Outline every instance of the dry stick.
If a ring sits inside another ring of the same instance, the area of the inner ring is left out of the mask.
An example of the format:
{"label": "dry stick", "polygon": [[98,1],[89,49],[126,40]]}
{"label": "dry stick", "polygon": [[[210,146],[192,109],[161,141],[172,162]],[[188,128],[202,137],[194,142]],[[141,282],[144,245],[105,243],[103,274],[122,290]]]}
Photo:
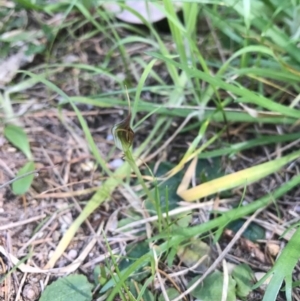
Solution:
{"label": "dry stick", "polygon": [[164,285],[159,271],[158,264],[158,260],[157,255],[155,249],[155,247],[154,249],[152,244],[152,248],[154,259],[155,265],[155,269],[158,280],[159,284],[160,282],[160,287],[162,291],[165,301],[170,301]]}
{"label": "dry stick", "polygon": [[[82,209],[76,198],[72,197],[73,202],[75,206],[75,207],[80,214],[82,211]],[[43,147],[41,148],[46,158],[52,166],[54,167],[55,166],[52,161],[45,149]],[[87,218],[85,222],[92,234],[95,235],[95,232],[88,219]],[[61,176],[59,172],[56,172],[56,175],[60,181],[63,186],[65,184],[64,180]],[[67,187],[64,188],[68,191],[69,191],[69,188]],[[103,246],[100,244],[99,246],[102,248]],[[54,172],[55,172],[55,169],[53,167]]]}
{"label": "dry stick", "polygon": [[[223,279],[222,296],[221,301],[226,301],[228,293],[229,283],[229,276],[228,272],[227,263],[225,259],[222,260],[223,272],[224,276]],[[216,245],[219,253],[221,254],[221,249],[218,243]]]}
{"label": "dry stick", "polygon": [[[163,213],[162,216],[164,218],[182,213],[188,211],[195,209],[211,207],[214,205],[215,201],[207,201],[209,202],[192,204],[189,203],[188,206],[183,206],[172,210],[167,213]],[[114,230],[114,232],[121,232],[126,229],[129,228],[133,228],[149,222],[152,222],[158,220],[158,215],[156,215],[148,218],[133,222],[123,226]],[[219,204],[227,204],[232,202],[236,200],[234,199],[223,199],[219,201]]]}
{"label": "dry stick", "polygon": [[298,301],[300,301],[300,297],[298,296],[293,292],[293,297]]}
{"label": "dry stick", "polygon": [[12,228],[27,224],[37,220],[42,219],[46,217],[46,214],[44,214],[30,218],[29,219],[18,222],[11,223],[6,225],[0,226],[0,231],[6,230]]}
{"label": "dry stick", "polygon": [[[15,176],[12,170],[7,166],[6,162],[0,159],[0,166],[2,171],[4,171],[12,177],[13,177]],[[0,187],[1,189],[1,185]]]}
{"label": "dry stick", "polygon": [[[20,283],[19,284],[19,280],[16,274],[16,271],[13,270],[12,272],[13,284],[15,291],[17,291],[17,287],[19,287]],[[6,233],[6,242],[7,248],[10,250],[8,251],[12,251],[12,245],[10,233],[8,230]],[[8,260],[9,266],[13,267],[12,262],[11,260]]]}
{"label": "dry stick", "polygon": [[266,208],[262,208],[258,210],[244,223],[244,224],[238,231],[236,234],[217,259],[216,260],[208,269],[203,275],[200,279],[199,279],[189,288],[179,296],[171,301],[179,301],[185,296],[194,290],[210,273],[216,269],[218,265],[223,259],[236,242],[237,241],[248,226],[260,212],[264,210]]}
{"label": "dry stick", "polygon": [[[48,189],[36,195],[34,195],[34,198],[42,198],[43,196],[46,197],[52,197],[52,196],[52,195],[47,194],[49,193],[58,190],[59,190],[66,187],[72,186],[78,184],[90,183],[92,181],[89,179],[83,179],[85,180],[78,181],[67,183],[67,184],[54,187]],[[61,196],[64,197],[69,197],[69,195],[65,196]],[[59,196],[55,195],[53,197],[57,197]],[[74,191],[72,192],[77,192],[75,191]],[[100,177],[99,179],[101,179]]]}
{"label": "dry stick", "polygon": [[171,142],[184,127],[189,121],[189,120],[196,115],[192,114],[189,114],[191,115],[188,115],[181,125],[180,125],[171,137],[165,141],[165,143],[156,151],[144,159],[143,158],[143,162],[145,162],[149,161],[155,157],[158,154],[167,146],[171,143]]}
{"label": "dry stick", "polygon": [[[2,290],[4,297],[5,295],[5,300],[7,301],[8,299],[8,294],[10,286],[10,277],[5,277],[3,278],[5,279],[1,278],[2,282],[4,282],[4,291]],[[6,268],[6,264],[4,264],[4,262],[1,256],[0,259],[0,265],[2,274],[6,275],[7,271]]]}
{"label": "dry stick", "polygon": [[[72,263],[67,266],[61,268],[45,269],[30,266],[27,264],[21,263],[21,261],[11,253],[4,249],[4,247],[0,245],[0,254],[3,254],[12,264],[16,266],[17,265],[19,270],[20,270],[24,273],[41,273],[46,274],[50,273],[53,274],[62,274],[69,273],[73,272],[78,269],[83,262],[91,251],[94,246],[97,242],[99,236],[103,228],[103,223],[101,223],[97,232],[97,235],[86,245],[81,253]],[[103,260],[107,257],[106,253],[105,255],[102,255],[102,260]],[[116,252],[120,250],[118,249],[117,248]]]}
{"label": "dry stick", "polygon": [[101,262],[102,262],[107,259],[112,255],[120,254],[125,251],[118,247],[118,248],[113,249],[109,252],[102,254],[83,265],[82,268],[86,269],[96,265],[97,264]]}
{"label": "dry stick", "polygon": [[[43,192],[37,195],[34,195],[35,200],[36,199],[55,198],[59,199],[61,198],[65,198],[81,196],[97,191],[99,189],[98,185],[97,187],[93,187],[85,189],[74,191],[63,192],[53,193],[47,193]],[[70,184],[70,182],[68,185],[65,185],[54,188],[56,189],[64,187],[70,186]],[[74,182],[75,183],[71,183],[72,184],[78,184]]]}
{"label": "dry stick", "polygon": [[[42,269],[37,267],[33,267],[23,263],[16,257],[3,248],[5,247],[0,245],[0,254],[4,255],[14,266],[19,266],[16,268],[22,272],[42,274],[56,274],[62,275],[68,273],[73,272],[78,268],[78,264],[74,265],[74,262],[67,266],[62,268]],[[111,254],[118,254],[121,250],[118,248],[112,250],[112,252],[103,254],[94,259],[92,263],[85,264],[82,268],[86,268],[103,261],[108,258]],[[90,250],[88,250],[86,255],[90,254]],[[82,261],[86,258],[82,258],[80,263],[82,263]],[[90,244],[86,247],[90,248]],[[17,291],[17,288],[14,289]]]}
{"label": "dry stick", "polygon": [[[57,215],[55,212],[48,221],[41,227],[39,231],[34,234],[21,248],[22,249],[19,249],[17,254],[22,254],[25,250],[40,234],[41,233],[52,223],[52,221],[56,219]],[[33,219],[32,217],[31,221]]]}
{"label": "dry stick", "polygon": [[[287,150],[293,147],[299,143],[300,141],[300,139],[297,140],[292,142],[280,148],[281,153],[282,152]],[[277,150],[275,151],[268,156],[272,157],[275,157],[277,154]],[[259,160],[255,163],[258,164],[262,162],[264,162],[264,158],[263,158]]]}
{"label": "dry stick", "polygon": [[208,256],[207,254],[205,255],[204,255],[192,266],[188,268],[186,268],[180,271],[169,274],[168,273],[168,278],[169,276],[172,280],[172,278],[182,276],[186,274],[191,271],[194,272],[195,272],[196,268],[209,257]]}
{"label": "dry stick", "polygon": [[16,295],[15,301],[18,301],[20,297],[25,281],[27,277],[27,273],[24,273],[23,277],[22,278],[21,282],[19,286],[18,291]]}
{"label": "dry stick", "polygon": [[[177,284],[173,278],[174,277],[170,277],[171,274],[166,274],[168,273],[163,270],[158,269],[158,272],[166,277],[166,278],[179,293],[181,292],[181,290],[179,286],[178,284],[177,286]],[[202,256],[205,257],[207,257],[207,255]],[[187,298],[185,298],[185,301],[187,301]]]}

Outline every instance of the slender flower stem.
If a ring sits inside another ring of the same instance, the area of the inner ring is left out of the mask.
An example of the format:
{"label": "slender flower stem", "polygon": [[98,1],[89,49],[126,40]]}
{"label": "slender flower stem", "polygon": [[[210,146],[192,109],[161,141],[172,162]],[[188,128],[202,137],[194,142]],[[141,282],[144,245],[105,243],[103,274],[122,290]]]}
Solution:
{"label": "slender flower stem", "polygon": [[132,155],[132,153],[130,149],[128,149],[128,150],[124,152],[125,157],[127,160],[130,166],[135,173],[146,194],[149,199],[151,202],[155,203],[154,199],[149,189],[145,183],[145,182],[141,173]]}

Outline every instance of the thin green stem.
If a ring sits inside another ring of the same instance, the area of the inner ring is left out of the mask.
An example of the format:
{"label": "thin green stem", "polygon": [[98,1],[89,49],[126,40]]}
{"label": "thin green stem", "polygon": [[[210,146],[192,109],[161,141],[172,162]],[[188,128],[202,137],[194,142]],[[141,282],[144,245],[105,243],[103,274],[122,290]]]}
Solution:
{"label": "thin green stem", "polygon": [[128,150],[124,152],[125,157],[127,160],[130,166],[135,173],[146,194],[150,201],[154,203],[152,204],[155,204],[155,201],[149,189],[146,184],[140,171],[132,155],[131,149],[128,149]]}

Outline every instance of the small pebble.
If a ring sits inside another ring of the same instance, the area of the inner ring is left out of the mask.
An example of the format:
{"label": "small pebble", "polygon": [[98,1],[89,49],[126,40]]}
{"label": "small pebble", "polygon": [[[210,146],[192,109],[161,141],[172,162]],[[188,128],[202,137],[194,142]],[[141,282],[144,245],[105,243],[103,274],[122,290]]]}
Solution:
{"label": "small pebble", "polygon": [[113,170],[114,170],[120,167],[124,162],[122,159],[118,158],[116,159],[115,159],[110,162],[109,163],[109,167]]}
{"label": "small pebble", "polygon": [[44,236],[44,232],[40,231],[42,232],[38,232],[36,236],[37,239],[39,239],[43,237]]}
{"label": "small pebble", "polygon": [[61,199],[57,199],[56,203],[55,201],[55,206],[58,210],[62,210],[68,208],[68,206],[69,206],[67,202]]}
{"label": "small pebble", "polygon": [[99,213],[95,213],[93,216],[93,221],[95,221],[101,218],[101,214]]}
{"label": "small pebble", "polygon": [[106,140],[111,141],[114,139],[112,134],[108,134],[106,138]]}
{"label": "small pebble", "polygon": [[80,60],[78,56],[71,54],[70,55],[66,55],[63,59],[63,62],[67,64],[68,63],[72,63],[79,62]]}
{"label": "small pebble", "polygon": [[52,238],[54,242],[58,241],[60,237],[60,235],[59,231],[54,231],[52,235]]}
{"label": "small pebble", "polygon": [[30,301],[34,300],[38,300],[37,299],[39,295],[39,290],[37,286],[34,286],[30,284],[26,284],[24,287],[23,292],[23,296],[26,300],[30,300]]}
{"label": "small pebble", "polygon": [[48,259],[51,259],[54,252],[52,249],[48,254]]}
{"label": "small pebble", "polygon": [[68,257],[71,259],[75,259],[77,257],[78,253],[75,249],[71,249],[68,253]]}
{"label": "small pebble", "polygon": [[35,277],[31,277],[30,280],[30,282],[34,283],[38,283],[40,279]]}
{"label": "small pebble", "polygon": [[265,238],[268,240],[273,238],[274,234],[274,232],[272,231],[267,230],[265,233]]}
{"label": "small pebble", "polygon": [[72,224],[73,220],[72,216],[70,212],[68,212],[65,214],[60,216],[58,219],[59,220],[61,233],[65,233],[65,232],[69,227]]}
{"label": "small pebble", "polygon": [[92,161],[87,161],[89,162],[85,162],[80,165],[82,170],[86,172],[88,172],[92,171],[95,167],[95,163]]}

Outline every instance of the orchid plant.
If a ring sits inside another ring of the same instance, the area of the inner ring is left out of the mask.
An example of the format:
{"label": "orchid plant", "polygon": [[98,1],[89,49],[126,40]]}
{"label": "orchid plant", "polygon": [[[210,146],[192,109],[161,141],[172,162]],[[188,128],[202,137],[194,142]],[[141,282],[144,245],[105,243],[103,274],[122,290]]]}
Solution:
{"label": "orchid plant", "polygon": [[112,132],[114,139],[115,144],[117,148],[124,152],[124,157],[127,161],[132,169],[135,173],[146,194],[151,201],[154,202],[153,197],[143,178],[143,177],[136,163],[132,153],[132,148],[134,137],[134,131],[130,128],[132,114],[131,113],[130,99],[129,98],[128,91],[126,90],[127,99],[128,103],[128,107],[129,111],[127,117],[123,120],[112,127]]}

